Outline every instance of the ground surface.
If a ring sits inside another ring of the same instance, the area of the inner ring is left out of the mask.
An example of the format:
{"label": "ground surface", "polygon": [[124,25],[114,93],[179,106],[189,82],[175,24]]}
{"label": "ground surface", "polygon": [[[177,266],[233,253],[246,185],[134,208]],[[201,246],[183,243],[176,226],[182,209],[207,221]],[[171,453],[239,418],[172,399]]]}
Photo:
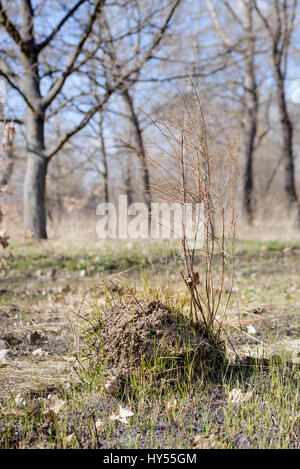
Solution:
{"label": "ground surface", "polygon": [[[111,243],[79,247],[75,244],[64,245],[56,240],[38,244],[31,242],[15,245],[6,251],[7,273],[0,280],[0,348],[9,350],[9,356],[0,360],[0,447],[29,447],[172,448],[211,447],[215,448],[274,447],[300,448],[299,434],[300,290],[300,247],[296,243],[238,242],[236,250],[236,284],[224,321],[230,341],[228,345],[228,356],[233,358],[235,349],[241,360],[235,365],[231,364],[221,380],[210,381],[201,377],[185,388],[162,383],[149,389],[149,383],[135,383],[134,392],[124,391],[112,396],[106,392],[99,371],[88,369],[80,355],[83,345],[77,313],[84,316],[95,307],[95,298],[100,306],[105,303],[104,291],[97,286],[103,275],[118,271],[123,271],[129,285],[142,289],[150,297],[159,295],[162,301],[185,294],[180,276],[173,263],[176,249],[167,245],[130,243]],[[120,405],[134,413],[122,422],[118,417]],[[249,355],[266,358],[253,367],[244,357]]]}

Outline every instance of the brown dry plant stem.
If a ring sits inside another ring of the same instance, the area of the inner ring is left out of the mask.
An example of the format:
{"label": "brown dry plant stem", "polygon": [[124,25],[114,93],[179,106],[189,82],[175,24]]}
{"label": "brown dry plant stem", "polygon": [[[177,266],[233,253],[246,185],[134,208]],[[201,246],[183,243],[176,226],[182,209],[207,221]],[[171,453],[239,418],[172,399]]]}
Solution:
{"label": "brown dry plant stem", "polygon": [[[156,172],[156,181],[152,188],[153,194],[164,201],[180,203],[184,212],[187,202],[193,206],[195,240],[191,243],[188,232],[185,216],[182,217],[181,250],[183,265],[182,276],[190,294],[190,312],[193,319],[202,322],[212,339],[218,337],[222,327],[222,321],[233,290],[234,266],[235,212],[236,158],[238,145],[238,138],[232,143],[225,143],[223,148],[218,149],[214,141],[213,133],[209,132],[204,108],[195,85],[191,81],[191,91],[180,98],[175,112],[169,116],[150,117],[159,137],[155,137],[154,152],[148,152],[149,162]],[[202,207],[202,216],[194,210],[197,205]],[[201,234],[202,239],[201,246],[197,243],[197,236]],[[226,299],[224,286],[226,279],[229,285],[226,289]],[[162,142],[156,143],[160,137]]]}

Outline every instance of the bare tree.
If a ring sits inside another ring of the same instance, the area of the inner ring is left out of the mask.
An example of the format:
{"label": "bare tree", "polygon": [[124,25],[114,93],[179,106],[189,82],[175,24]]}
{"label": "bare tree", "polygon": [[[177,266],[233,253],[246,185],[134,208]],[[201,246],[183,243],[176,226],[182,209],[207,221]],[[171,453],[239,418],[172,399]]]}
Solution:
{"label": "bare tree", "polygon": [[[150,10],[146,2],[134,2],[128,5],[126,16],[129,23],[132,18],[136,18],[136,24],[134,34],[130,35],[132,43],[130,49],[128,46],[128,39],[125,34],[123,38],[115,39],[112,30],[115,28],[116,16],[113,23],[108,15],[103,14],[100,20],[100,28],[96,37],[102,37],[102,42],[104,43],[102,60],[103,73],[108,83],[117,79],[123,69],[128,67],[128,62],[132,61],[132,49],[138,60],[144,48],[144,41],[149,32],[154,35],[154,39],[139,65],[135,74],[130,76],[124,83],[119,93],[122,97],[126,108],[127,116],[131,124],[131,133],[134,137],[134,153],[140,157],[144,196],[150,214],[151,201],[150,176],[146,155],[142,128],[136,107],[133,92],[134,85],[139,82],[140,75],[145,65],[151,60],[161,44],[164,37],[167,33],[167,29],[172,16],[182,0],[176,0],[172,2],[153,2],[153,6]],[[161,15],[169,4],[171,8],[167,12],[167,18],[157,35],[153,23],[153,13]],[[129,169],[125,178],[131,185],[131,177]],[[123,23],[124,19],[122,16],[121,20]],[[124,38],[127,43],[125,45]]]}
{"label": "bare tree", "polygon": [[[64,134],[50,146],[45,141],[46,122],[52,117],[63,110],[68,105],[72,106],[77,97],[72,94],[71,76],[88,75],[88,65],[93,57],[97,56],[99,68],[103,65],[103,58],[100,53],[108,42],[107,38],[99,37],[95,40],[91,40],[94,25],[103,13],[104,7],[120,8],[125,14],[129,4],[137,2],[126,1],[118,3],[101,0],[78,0],[67,12],[58,4],[53,1],[52,6],[56,5],[65,12],[62,18],[45,38],[36,32],[35,26],[36,20],[45,21],[43,8],[49,8],[50,3],[43,2],[34,10],[31,0],[20,0],[21,18],[17,6],[7,2],[0,2],[0,24],[6,32],[6,43],[5,52],[0,53],[0,74],[5,77],[11,88],[21,96],[26,105],[26,111],[24,119],[27,149],[27,163],[24,187],[24,220],[25,228],[30,230],[34,238],[47,238],[45,199],[46,177],[49,162],[64,146],[70,139],[87,125],[115,91],[124,89],[131,77],[136,77],[140,69],[149,59],[161,40],[180,1],[176,0],[166,2],[160,16],[152,29],[152,40],[145,49],[144,43],[135,60],[130,61],[129,66],[115,74],[105,77],[101,84],[101,99],[94,100],[89,95],[89,101],[84,101],[84,112],[80,111],[81,117],[74,117]],[[71,20],[78,26],[62,37],[63,30]],[[84,21],[76,14],[81,7],[85,7]],[[132,35],[132,29],[124,32],[124,37]],[[65,93],[67,81],[69,94]],[[79,99],[85,94],[79,91]],[[59,47],[63,46],[63,54]],[[116,36],[120,35],[117,30]]]}
{"label": "bare tree", "polygon": [[276,95],[279,112],[282,131],[282,157],[284,164],[285,190],[288,198],[289,208],[297,207],[298,224],[300,225],[300,207],[299,200],[296,189],[295,176],[295,171],[293,147],[293,125],[290,117],[288,108],[285,88],[285,84],[287,73],[287,65],[288,55],[291,39],[294,29],[297,4],[297,0],[274,0],[269,4],[267,11],[263,10],[259,3],[255,0],[255,8],[267,32],[271,45],[270,49],[273,68],[273,74],[276,86]]}
{"label": "bare tree", "polygon": [[250,224],[253,219],[253,159],[255,148],[255,142],[257,134],[257,123],[259,103],[255,61],[256,51],[256,37],[253,17],[255,6],[253,0],[242,0],[239,2],[242,14],[238,14],[234,5],[229,1],[220,2],[225,6],[227,11],[230,15],[230,19],[234,27],[234,31],[240,31],[238,39],[230,37],[221,23],[215,6],[211,0],[206,0],[215,28],[223,44],[242,58],[243,76],[243,87],[244,93],[243,98],[244,114],[242,119],[243,137],[243,143],[245,159],[245,165],[243,183],[243,206]]}
{"label": "bare tree", "polygon": [[[11,87],[15,89],[26,103],[26,112],[24,120],[26,132],[27,150],[27,165],[24,186],[24,219],[25,229],[29,229],[34,237],[41,238],[47,238],[46,225],[45,194],[47,168],[50,158],[59,151],[55,148],[47,152],[45,142],[45,126],[47,109],[62,90],[67,79],[74,71],[78,65],[78,59],[91,32],[94,24],[103,6],[104,0],[95,0],[86,25],[77,43],[73,48],[66,66],[59,70],[59,74],[46,94],[42,95],[42,84],[41,69],[42,55],[47,47],[52,44],[58,34],[65,24],[86,1],[82,0],[76,2],[74,6],[66,13],[47,37],[39,42],[34,26],[36,17],[31,0],[21,0],[20,5],[21,9],[20,27],[16,26],[8,16],[8,5],[0,1],[0,23],[6,31],[9,38],[9,48],[8,57],[2,57],[0,63],[0,72],[6,79]],[[10,64],[14,59],[14,68],[18,70],[18,74],[12,68]],[[72,129],[72,135],[82,126]],[[90,109],[89,115],[93,115],[95,109]],[[65,135],[62,141],[67,141],[69,136]]]}

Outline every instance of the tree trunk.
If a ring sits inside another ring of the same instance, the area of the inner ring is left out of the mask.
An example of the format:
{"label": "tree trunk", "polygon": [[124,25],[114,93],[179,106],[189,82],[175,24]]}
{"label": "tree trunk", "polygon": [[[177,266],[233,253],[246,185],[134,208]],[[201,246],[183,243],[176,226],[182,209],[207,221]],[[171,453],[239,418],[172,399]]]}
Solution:
{"label": "tree trunk", "polygon": [[131,169],[131,165],[129,160],[130,156],[131,155],[127,156],[127,159],[125,171],[125,182],[127,201],[129,207],[133,202],[133,195],[132,184]]}
{"label": "tree trunk", "polygon": [[109,203],[109,188],[108,179],[109,177],[108,172],[108,168],[107,155],[105,141],[103,129],[103,113],[102,108],[99,114],[99,128],[101,147],[102,157],[103,169],[104,191],[104,193],[105,203]]}
{"label": "tree trunk", "polygon": [[138,118],[134,108],[133,101],[127,89],[123,94],[126,105],[128,109],[135,134],[136,148],[137,153],[141,160],[141,165],[142,175],[144,190],[144,197],[150,216],[151,206],[151,196],[150,179],[149,170],[144,147],[142,132]]}
{"label": "tree trunk", "polygon": [[296,205],[298,209],[298,218],[299,216],[299,202],[296,189],[295,176],[293,149],[293,128],[288,113],[286,101],[285,97],[284,82],[282,78],[280,70],[277,70],[276,74],[277,88],[277,96],[283,139],[282,150],[284,161],[284,187],[287,194],[289,206],[291,208]]}
{"label": "tree trunk", "polygon": [[34,32],[34,12],[30,0],[22,0],[21,5],[22,16],[21,33],[22,39],[26,45],[26,50],[22,52],[21,57],[24,71],[23,82],[23,87],[26,95],[30,103],[27,108],[25,119],[26,138],[27,150],[27,162],[24,186],[24,203],[23,207],[24,217],[24,225],[25,231],[28,231],[33,238],[42,239],[47,239],[46,222],[45,195],[48,160],[45,154],[44,127],[45,125],[45,110],[42,105],[38,59],[38,54],[35,41]]}
{"label": "tree trunk", "polygon": [[32,237],[40,239],[47,239],[46,222],[45,193],[46,187],[46,178],[48,161],[44,153],[44,116],[35,114],[30,110],[28,110],[26,118],[27,161],[24,188],[24,222],[25,230],[29,231]]}
{"label": "tree trunk", "polygon": [[282,146],[282,155],[284,162],[284,188],[287,195],[289,210],[296,208],[297,214],[297,223],[300,227],[300,206],[296,188],[294,159],[293,150],[293,127],[289,115],[287,107],[285,91],[285,80],[284,75],[281,70],[279,52],[275,49],[273,52],[273,61],[277,92],[277,99],[283,139]]}
{"label": "tree trunk", "polygon": [[252,61],[246,65],[245,85],[245,100],[246,110],[244,124],[244,143],[245,165],[244,176],[243,199],[243,206],[249,222],[251,224],[253,220],[254,213],[253,194],[253,158],[255,146],[255,141],[257,130],[258,97],[257,95],[254,68],[254,64]]}
{"label": "tree trunk", "polygon": [[6,156],[5,160],[3,164],[4,168],[3,169],[3,173],[0,178],[0,186],[7,186],[11,178],[14,167],[15,157],[13,144],[15,132],[15,127],[12,125],[5,125],[5,150]]}
{"label": "tree trunk", "polygon": [[245,65],[244,91],[245,93],[245,105],[246,109],[244,123],[244,143],[245,165],[244,179],[243,196],[243,207],[247,217],[249,225],[251,224],[254,216],[253,186],[253,159],[255,147],[255,141],[257,130],[258,101],[256,77],[255,62],[255,35],[253,31],[253,12],[254,6],[251,1],[244,7],[244,29],[246,40],[246,55],[244,55]]}

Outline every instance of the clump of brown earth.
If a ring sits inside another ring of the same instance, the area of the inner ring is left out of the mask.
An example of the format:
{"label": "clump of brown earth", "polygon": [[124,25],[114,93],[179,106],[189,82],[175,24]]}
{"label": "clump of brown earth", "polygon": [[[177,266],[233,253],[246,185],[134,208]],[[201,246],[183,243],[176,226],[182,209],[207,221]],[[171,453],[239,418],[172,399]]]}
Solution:
{"label": "clump of brown earth", "polygon": [[115,376],[127,376],[130,372],[139,370],[143,361],[150,366],[159,360],[164,360],[168,363],[172,362],[172,366],[177,365],[178,368],[183,368],[193,360],[193,366],[196,367],[205,361],[222,362],[221,343],[213,344],[213,340],[208,338],[207,333],[202,324],[193,322],[179,312],[175,312],[157,301],[148,303],[139,300],[134,302],[119,304],[107,310],[95,328],[96,333],[93,334],[95,351],[94,358],[103,363],[108,371]]}

